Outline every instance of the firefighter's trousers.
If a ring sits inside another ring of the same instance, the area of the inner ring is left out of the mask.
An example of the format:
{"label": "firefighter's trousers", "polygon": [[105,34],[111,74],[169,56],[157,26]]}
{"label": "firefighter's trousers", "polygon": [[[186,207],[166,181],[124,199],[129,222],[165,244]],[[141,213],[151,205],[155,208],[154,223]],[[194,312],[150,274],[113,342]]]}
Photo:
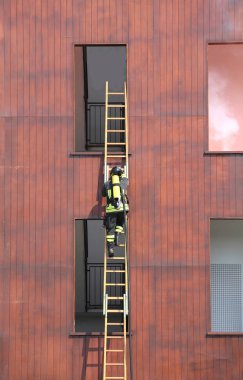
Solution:
{"label": "firefighter's trousers", "polygon": [[115,233],[120,233],[124,230],[123,229],[125,222],[124,213],[122,210],[121,212],[117,212],[107,213],[106,216],[106,229],[107,233],[106,237],[107,243],[113,245],[115,240]]}

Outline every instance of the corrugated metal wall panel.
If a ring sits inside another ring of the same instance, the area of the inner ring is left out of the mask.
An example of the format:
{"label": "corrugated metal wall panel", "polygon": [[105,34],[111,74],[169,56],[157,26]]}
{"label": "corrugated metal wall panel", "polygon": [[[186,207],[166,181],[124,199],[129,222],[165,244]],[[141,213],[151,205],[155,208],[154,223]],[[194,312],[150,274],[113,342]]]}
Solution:
{"label": "corrugated metal wall panel", "polygon": [[1,210],[2,229],[1,282],[1,376],[2,380],[51,379],[98,379],[102,365],[102,338],[68,338],[72,329],[73,265],[73,219],[100,216],[101,200],[98,187],[102,184],[102,159],[98,157],[68,157],[73,148],[74,124],[73,43],[128,43],[128,70],[131,166],[130,193],[131,205],[130,226],[131,274],[134,371],[136,380],[172,379],[243,379],[241,359],[243,348],[242,339],[238,337],[205,338],[209,327],[209,216],[242,216],[243,209],[242,188],[243,180],[242,157],[203,156],[207,138],[207,72],[206,41],[241,41],[243,36],[242,18],[243,6],[240,1],[179,1],[139,0],[121,1],[98,0],[20,1],[0,1],[3,12],[0,18],[0,48],[2,59],[0,63],[0,92],[4,99],[0,106],[1,144],[1,193],[4,206]]}

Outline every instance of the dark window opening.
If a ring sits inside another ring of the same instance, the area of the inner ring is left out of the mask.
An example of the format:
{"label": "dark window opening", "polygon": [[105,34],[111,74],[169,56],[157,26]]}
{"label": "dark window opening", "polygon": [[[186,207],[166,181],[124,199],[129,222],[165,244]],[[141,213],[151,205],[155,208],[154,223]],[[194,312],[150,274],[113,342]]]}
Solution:
{"label": "dark window opening", "polygon": [[[104,239],[105,235],[103,225],[103,220],[86,220],[76,219],[75,222],[75,332],[104,332],[103,300],[104,246]],[[107,282],[115,282],[120,283],[124,282],[123,273],[118,272],[116,273],[108,273]],[[108,269],[124,269],[124,262],[117,261],[110,264]],[[123,296],[121,287],[114,287],[111,291],[110,295],[119,297]],[[123,307],[119,300],[114,300],[111,305],[114,309]],[[114,322],[122,322],[123,315],[114,315]]]}
{"label": "dark window opening", "polygon": [[[75,151],[92,150],[102,150],[104,143],[105,105],[105,82],[109,81],[109,91],[123,91],[126,78],[126,47],[121,45],[117,46],[84,46],[76,45],[75,48]],[[124,107],[109,108],[109,116],[114,117],[124,117]],[[109,99],[109,103],[118,104],[124,104],[124,96],[117,95]],[[110,142],[123,142],[124,133],[115,133],[110,138]],[[115,120],[112,125],[112,129],[124,130],[124,120]]]}

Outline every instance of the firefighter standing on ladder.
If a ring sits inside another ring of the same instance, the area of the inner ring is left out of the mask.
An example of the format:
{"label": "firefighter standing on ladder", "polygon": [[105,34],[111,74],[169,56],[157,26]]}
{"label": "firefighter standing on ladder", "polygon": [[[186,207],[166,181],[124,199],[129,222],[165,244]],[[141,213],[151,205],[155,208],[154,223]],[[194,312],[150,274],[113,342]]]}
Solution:
{"label": "firefighter standing on ladder", "polygon": [[[104,184],[102,192],[102,196],[107,197],[106,213],[105,218],[105,223],[107,234],[106,233],[107,247],[108,253],[110,257],[114,257],[114,245],[119,246],[119,234],[123,232],[123,228],[125,223],[125,216],[129,209],[128,203],[128,199],[125,193],[128,184],[128,180],[125,176],[122,168],[118,166],[114,166],[111,171],[109,180]],[[124,205],[125,209],[126,213],[124,213]]]}

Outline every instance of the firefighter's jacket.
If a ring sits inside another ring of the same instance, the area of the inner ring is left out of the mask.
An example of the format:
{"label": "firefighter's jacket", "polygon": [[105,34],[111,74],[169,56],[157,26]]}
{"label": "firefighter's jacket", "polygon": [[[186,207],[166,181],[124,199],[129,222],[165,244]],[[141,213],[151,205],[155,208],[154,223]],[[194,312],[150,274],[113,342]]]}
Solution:
{"label": "firefighter's jacket", "polygon": [[[104,197],[106,196],[107,198],[106,213],[121,212],[125,211],[124,210],[123,202],[122,198],[120,199],[119,204],[115,206],[114,204],[114,200],[112,190],[112,185],[111,178],[109,181],[105,182],[102,191],[102,196]],[[120,179],[121,194],[124,190],[125,193],[128,184],[128,180],[125,176],[121,176]],[[126,195],[124,193],[124,197],[125,209],[128,213],[129,210],[128,199]]]}

